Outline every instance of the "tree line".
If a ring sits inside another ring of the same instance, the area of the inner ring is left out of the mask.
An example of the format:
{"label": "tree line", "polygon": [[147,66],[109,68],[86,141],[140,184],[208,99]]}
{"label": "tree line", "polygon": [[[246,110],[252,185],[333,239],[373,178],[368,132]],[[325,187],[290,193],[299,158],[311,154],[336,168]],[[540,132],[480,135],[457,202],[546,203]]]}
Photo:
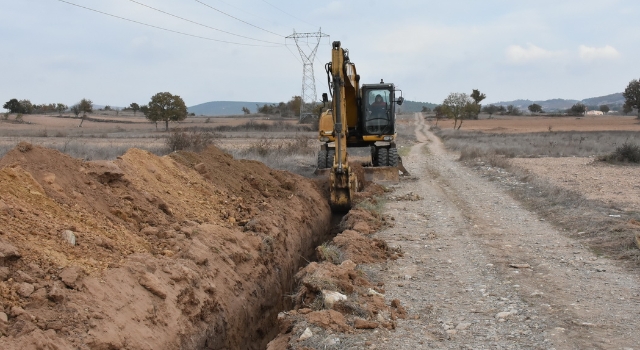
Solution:
{"label": "tree line", "polygon": [[[477,89],[473,89],[471,94],[461,93],[451,93],[445,98],[441,104],[437,106],[432,110],[426,106],[422,107],[422,113],[435,112],[436,126],[439,120],[443,118],[453,119],[454,123],[454,129],[460,129],[464,119],[478,119],[479,113],[482,112],[488,114],[490,120],[494,114],[517,116],[523,114],[521,110],[516,106],[512,105],[505,106],[491,104],[487,106],[482,106],[480,102],[487,97]],[[625,102],[621,110],[625,115],[636,110],[640,120],[640,80],[634,78],[624,90],[623,95]],[[566,111],[566,115],[583,115],[589,110],[598,110],[604,113],[608,113],[611,109],[608,105],[592,106],[587,106],[582,103],[576,103]],[[534,103],[527,108],[531,113],[538,114],[545,113],[541,105]]]}
{"label": "tree line", "polygon": [[[170,121],[182,121],[189,115],[186,105],[181,97],[167,92],[161,92],[152,96],[149,103],[141,106],[137,103],[131,103],[129,107],[124,109],[132,110],[135,114],[140,110],[146,118],[155,123],[157,128],[158,122],[165,122],[165,129],[168,130],[168,125]],[[92,100],[84,98],[79,102],[69,107],[63,103],[37,105],[32,103],[28,100],[20,100],[13,98],[6,102],[2,107],[8,111],[3,119],[7,119],[9,114],[14,113],[18,115],[16,119],[21,120],[23,114],[58,112],[61,116],[63,112],[69,111],[73,113],[76,117],[81,119],[80,123],[77,127],[81,127],[88,114],[93,113],[94,106]],[[111,107],[106,106],[104,110],[111,110]]]}

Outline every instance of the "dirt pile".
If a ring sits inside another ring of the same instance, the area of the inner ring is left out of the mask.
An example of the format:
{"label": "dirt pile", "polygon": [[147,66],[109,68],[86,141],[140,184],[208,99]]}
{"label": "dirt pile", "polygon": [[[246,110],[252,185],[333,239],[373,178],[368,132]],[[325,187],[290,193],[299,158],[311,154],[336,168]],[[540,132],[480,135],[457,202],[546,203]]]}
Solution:
{"label": "dirt pile", "polygon": [[277,330],[275,318],[286,302],[280,295],[289,292],[293,275],[324,239],[330,224],[330,209],[314,183],[296,175],[270,169],[258,162],[237,160],[213,147],[199,154],[180,152],[162,158],[134,148],[114,162],[85,162],[51,150],[22,143],[0,160],[0,349],[32,348],[151,349],[166,348],[264,348],[264,337]]}
{"label": "dirt pile", "polygon": [[296,280],[301,287],[293,297],[295,304],[294,310],[279,314],[280,328],[281,334],[270,343],[268,349],[320,349],[330,344],[323,340],[331,338],[331,334],[340,333],[366,332],[378,328],[395,329],[397,318],[407,318],[407,313],[398,300],[386,301],[385,296],[384,284],[375,281],[362,270],[360,264],[379,263],[402,256],[402,252],[387,246],[385,242],[369,236],[384,225],[389,225],[393,220],[379,215],[376,211],[363,209],[378,198],[371,193],[381,194],[380,187],[369,183],[371,192],[362,192],[360,205],[351,211],[341,220],[340,227],[344,230],[329,242],[317,247],[318,262],[312,262],[296,274]]}

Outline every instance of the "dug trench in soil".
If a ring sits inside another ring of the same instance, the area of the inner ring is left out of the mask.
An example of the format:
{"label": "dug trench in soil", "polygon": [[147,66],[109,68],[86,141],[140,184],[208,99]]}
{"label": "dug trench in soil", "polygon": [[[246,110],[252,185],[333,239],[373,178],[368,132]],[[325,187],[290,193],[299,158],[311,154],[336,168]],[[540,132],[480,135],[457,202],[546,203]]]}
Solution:
{"label": "dug trench in soil", "polygon": [[348,212],[341,221],[338,227],[340,232],[330,241],[323,244],[317,248],[317,262],[312,262],[297,273],[295,277],[299,287],[297,291],[292,297],[294,304],[293,309],[279,314],[280,334],[268,344],[267,350],[292,349],[315,349],[346,346],[336,336],[341,333],[367,332],[380,328],[391,330],[395,328],[397,318],[407,318],[407,312],[398,300],[385,301],[384,284],[376,281],[364,272],[362,266],[397,258],[403,254],[400,250],[391,248],[383,241],[370,236],[383,226],[393,226],[393,218],[381,215],[378,209],[381,205],[384,188],[373,183],[368,183],[362,192],[358,193],[355,199],[355,208]]}
{"label": "dug trench in soil", "polygon": [[277,332],[276,317],[286,304],[282,295],[289,291],[295,274],[320,243],[326,240],[331,218],[330,210],[320,185],[294,174],[270,169],[260,162],[236,160],[212,146],[201,153],[178,152],[162,158],[134,148],[115,161],[85,162],[48,149],[22,143],[0,160],[0,349],[42,348],[115,349],[262,349]]}

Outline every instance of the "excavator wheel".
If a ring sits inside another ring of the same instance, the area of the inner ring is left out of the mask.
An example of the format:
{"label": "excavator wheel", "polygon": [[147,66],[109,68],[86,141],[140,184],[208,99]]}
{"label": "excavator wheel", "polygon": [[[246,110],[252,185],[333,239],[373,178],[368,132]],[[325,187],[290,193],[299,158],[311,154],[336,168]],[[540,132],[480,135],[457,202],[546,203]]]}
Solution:
{"label": "excavator wheel", "polygon": [[378,150],[376,146],[374,145],[372,145],[371,147],[370,145],[371,161],[372,166],[378,166],[378,161],[377,150]]}
{"label": "excavator wheel", "polygon": [[388,151],[388,165],[392,167],[397,167],[399,163],[399,157],[397,148],[393,147],[390,147]]}
{"label": "excavator wheel", "polygon": [[319,152],[318,150],[317,161],[317,168],[319,169],[323,169],[328,168],[327,163],[327,151],[325,150],[320,150]]}
{"label": "excavator wheel", "polygon": [[332,168],[334,163],[335,153],[335,149],[330,149],[328,150],[327,151],[327,156],[326,160],[327,168]]}
{"label": "excavator wheel", "polygon": [[387,148],[379,148],[378,151],[378,162],[377,166],[388,166],[389,157],[389,153]]}

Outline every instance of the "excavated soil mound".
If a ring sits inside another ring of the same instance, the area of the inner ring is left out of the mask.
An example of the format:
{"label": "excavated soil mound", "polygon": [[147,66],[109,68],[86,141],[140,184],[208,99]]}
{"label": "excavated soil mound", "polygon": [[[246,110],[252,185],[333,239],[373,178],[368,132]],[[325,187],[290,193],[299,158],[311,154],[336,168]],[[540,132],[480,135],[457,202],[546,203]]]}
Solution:
{"label": "excavated soil mound", "polygon": [[[295,305],[293,309],[279,315],[280,333],[268,346],[268,350],[289,349],[319,349],[327,346],[327,343],[317,343],[319,339],[325,339],[336,333],[349,333],[370,331],[378,328],[395,329],[397,318],[407,318],[407,313],[398,300],[385,301],[384,284],[374,282],[361,269],[361,264],[378,263],[401,256],[402,252],[397,249],[390,249],[384,241],[372,238],[368,235],[391,221],[373,211],[360,208],[351,210],[342,220],[339,226],[345,230],[328,242],[317,248],[319,262],[312,262],[297,273],[295,277],[300,287],[294,297]],[[361,196],[371,199],[373,195],[365,189]],[[312,337],[313,332],[321,332],[322,336]]]}
{"label": "excavated soil mound", "polygon": [[295,273],[326,237],[330,224],[330,208],[314,183],[294,174],[273,170],[258,162],[237,160],[213,147],[199,154],[180,152],[162,158],[142,150],[132,149],[115,161],[85,162],[48,149],[22,143],[0,160],[0,349],[42,348],[117,349],[191,349],[264,348],[270,335],[275,335],[277,313],[285,307],[283,294],[288,293]]}

